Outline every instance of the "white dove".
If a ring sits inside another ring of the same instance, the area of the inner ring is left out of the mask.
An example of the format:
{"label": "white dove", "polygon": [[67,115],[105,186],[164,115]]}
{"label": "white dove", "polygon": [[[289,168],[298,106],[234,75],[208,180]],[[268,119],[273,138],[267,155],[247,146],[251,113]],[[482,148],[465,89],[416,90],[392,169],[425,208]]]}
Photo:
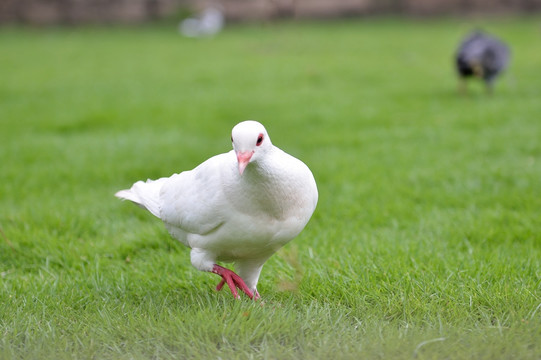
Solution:
{"label": "white dove", "polygon": [[[128,190],[121,190],[115,194],[118,198],[130,200],[162,220],[172,236],[191,248],[191,263],[195,268],[220,275],[222,279],[216,289],[220,291],[224,284],[228,285],[235,298],[239,298],[237,287],[254,300],[260,297],[256,287],[264,263],[271,255],[301,232],[315,210],[318,198],[317,186],[311,171],[303,162],[275,147],[262,124],[249,120],[237,124],[232,131],[233,150],[210,158],[192,170],[156,180],[138,181]],[[238,274],[217,264],[218,261],[234,262]]]}

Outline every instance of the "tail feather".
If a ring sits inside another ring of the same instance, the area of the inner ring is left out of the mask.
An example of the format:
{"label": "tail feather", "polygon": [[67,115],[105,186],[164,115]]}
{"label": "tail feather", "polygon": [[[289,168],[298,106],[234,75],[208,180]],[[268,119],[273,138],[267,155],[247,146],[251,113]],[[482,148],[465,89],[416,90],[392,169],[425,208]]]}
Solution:
{"label": "tail feather", "polygon": [[145,209],[160,219],[160,191],[163,184],[168,178],[161,178],[157,180],[138,181],[129,189],[121,190],[114,194],[115,196],[123,200],[128,200]]}

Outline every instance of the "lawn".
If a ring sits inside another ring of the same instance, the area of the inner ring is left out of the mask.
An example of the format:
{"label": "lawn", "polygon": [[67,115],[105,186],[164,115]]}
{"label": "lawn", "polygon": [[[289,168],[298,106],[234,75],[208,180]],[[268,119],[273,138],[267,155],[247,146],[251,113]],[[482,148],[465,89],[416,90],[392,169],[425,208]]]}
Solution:
{"label": "lawn", "polygon": [[[214,39],[184,39],[171,24],[159,24],[136,27],[33,28],[3,27],[0,35],[0,359],[147,359],[151,358],[266,359],[437,359],[541,359],[541,85],[540,17],[517,18],[410,20],[391,18],[322,22],[231,25]],[[254,119],[265,124],[274,144],[302,160],[312,169],[319,188],[319,206],[305,230],[265,264],[258,288],[264,301],[236,300],[226,291],[214,292],[219,277],[193,269],[189,260],[189,250],[169,236],[159,220],[133,205],[114,198],[113,194],[140,179],[161,177],[192,168],[212,155],[231,150],[230,130],[239,120]],[[472,83],[468,96],[459,95],[451,58],[458,41],[474,26],[481,26],[507,40],[513,51],[512,67],[496,84],[494,96],[487,96],[480,84]]]}

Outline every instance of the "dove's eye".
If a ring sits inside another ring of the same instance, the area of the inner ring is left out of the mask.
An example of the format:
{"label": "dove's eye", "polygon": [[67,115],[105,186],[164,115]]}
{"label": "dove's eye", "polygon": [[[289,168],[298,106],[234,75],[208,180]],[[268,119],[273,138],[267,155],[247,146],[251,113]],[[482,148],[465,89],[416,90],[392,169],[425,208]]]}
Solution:
{"label": "dove's eye", "polygon": [[263,138],[263,134],[259,134],[256,145],[259,146],[262,144],[263,140],[264,136]]}
{"label": "dove's eye", "polygon": [[231,142],[233,142],[233,136],[231,136]]}

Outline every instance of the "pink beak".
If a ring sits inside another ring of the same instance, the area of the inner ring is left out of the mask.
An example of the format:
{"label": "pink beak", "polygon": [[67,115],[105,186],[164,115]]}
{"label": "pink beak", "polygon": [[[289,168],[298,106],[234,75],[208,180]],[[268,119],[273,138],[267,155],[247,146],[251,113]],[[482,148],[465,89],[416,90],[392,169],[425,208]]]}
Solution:
{"label": "pink beak", "polygon": [[253,154],[253,151],[248,151],[246,152],[237,152],[237,154],[238,166],[240,175],[242,175],[251,158]]}

